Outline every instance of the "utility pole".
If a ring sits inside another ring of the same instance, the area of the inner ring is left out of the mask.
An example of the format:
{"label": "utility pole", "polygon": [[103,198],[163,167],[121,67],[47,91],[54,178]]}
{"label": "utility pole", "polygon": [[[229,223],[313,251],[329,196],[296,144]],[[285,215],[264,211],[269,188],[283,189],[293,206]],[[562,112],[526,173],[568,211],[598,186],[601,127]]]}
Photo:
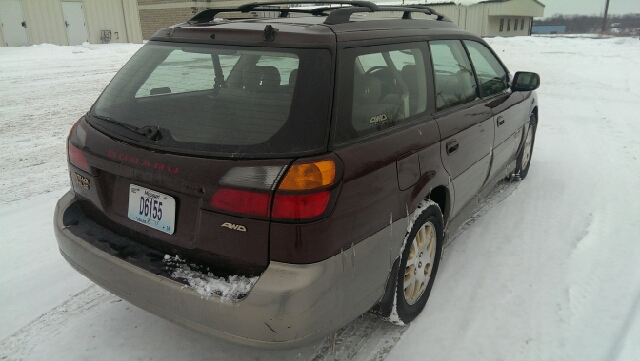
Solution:
{"label": "utility pole", "polygon": [[607,21],[608,13],[609,1],[611,0],[606,0],[606,2],[604,14],[602,25],[601,33],[603,33],[606,31],[607,27]]}

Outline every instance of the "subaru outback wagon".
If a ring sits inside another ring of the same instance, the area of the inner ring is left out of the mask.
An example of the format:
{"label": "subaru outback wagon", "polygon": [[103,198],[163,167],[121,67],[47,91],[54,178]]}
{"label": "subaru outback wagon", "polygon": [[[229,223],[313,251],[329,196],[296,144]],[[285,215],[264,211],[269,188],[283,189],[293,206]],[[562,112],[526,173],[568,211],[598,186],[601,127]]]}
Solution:
{"label": "subaru outback wagon", "polygon": [[[292,2],[254,3],[234,9],[207,9],[185,23],[159,30],[116,75],[88,112],[72,128],[67,142],[71,191],[58,201],[53,222],[61,254],[75,269],[106,289],[141,308],[176,323],[232,341],[265,348],[297,347],[335,331],[368,310],[397,323],[409,323],[423,310],[433,286],[445,240],[468,218],[470,211],[495,183],[507,177],[525,178],[529,169],[537,121],[539,75],[525,71],[512,75],[484,40],[455,26],[450,20],[424,6],[381,6],[365,1],[327,1],[304,7]],[[253,18],[254,14],[276,15]]]}

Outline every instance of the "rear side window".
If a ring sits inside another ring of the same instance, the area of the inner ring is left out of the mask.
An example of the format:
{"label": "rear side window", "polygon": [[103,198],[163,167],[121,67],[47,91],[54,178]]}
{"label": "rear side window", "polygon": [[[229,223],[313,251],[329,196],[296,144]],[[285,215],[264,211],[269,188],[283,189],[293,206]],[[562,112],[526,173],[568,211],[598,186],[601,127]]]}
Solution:
{"label": "rear side window", "polygon": [[[153,147],[227,156],[256,157],[302,153],[320,150],[325,146],[331,94],[331,56],[328,50],[308,49],[248,48],[158,43],[151,43],[144,46],[116,76],[93,107],[94,122],[106,117],[129,126],[119,127],[113,122],[101,122],[102,126],[133,140],[147,143]],[[161,137],[150,142],[129,129],[155,127],[159,129]]]}
{"label": "rear side window", "polygon": [[482,94],[485,97],[501,92],[507,88],[507,73],[499,62],[487,47],[477,42],[471,41],[464,41],[468,51],[479,81]]}
{"label": "rear side window", "polygon": [[152,71],[148,78],[135,94],[135,98],[142,98],[172,93],[173,94],[184,93],[203,90],[212,89],[215,81],[215,75],[210,54],[194,53],[187,52],[180,49],[176,49],[168,54],[167,58]]}
{"label": "rear side window", "polygon": [[448,40],[444,41],[433,41],[429,43],[430,45],[434,74],[436,94],[436,110],[443,110],[455,106],[471,102],[477,99],[477,87],[476,83],[467,54],[461,42],[457,40]]}
{"label": "rear side window", "polygon": [[341,90],[348,95],[340,106],[336,135],[336,142],[342,142],[372,134],[408,121],[412,116],[425,112],[427,104],[427,86],[423,53],[421,49],[413,44],[401,48],[373,47],[349,49],[345,57],[347,61],[342,70],[344,78],[348,79]]}

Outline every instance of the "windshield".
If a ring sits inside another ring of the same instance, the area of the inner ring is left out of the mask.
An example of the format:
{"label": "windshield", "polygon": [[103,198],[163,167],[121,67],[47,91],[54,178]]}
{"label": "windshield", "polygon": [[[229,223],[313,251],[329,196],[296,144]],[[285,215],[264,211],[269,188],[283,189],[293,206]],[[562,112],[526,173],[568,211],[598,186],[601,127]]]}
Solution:
{"label": "windshield", "polygon": [[151,42],[141,48],[113,79],[93,107],[91,121],[110,132],[151,147],[226,156],[255,157],[298,154],[320,150],[326,146],[326,132],[329,119],[331,88],[331,55],[327,49],[287,49],[232,47]]}

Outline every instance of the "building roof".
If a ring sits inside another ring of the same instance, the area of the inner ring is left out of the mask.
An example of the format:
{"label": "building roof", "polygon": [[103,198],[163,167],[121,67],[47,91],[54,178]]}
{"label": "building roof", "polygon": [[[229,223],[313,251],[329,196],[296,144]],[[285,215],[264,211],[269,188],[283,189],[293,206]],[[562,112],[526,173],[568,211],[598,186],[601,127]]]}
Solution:
{"label": "building roof", "polygon": [[[415,1],[407,0],[375,0],[373,1],[378,4],[391,5],[416,4],[439,5],[460,5],[469,6],[481,3],[488,3],[507,2],[513,0],[456,0],[452,1],[432,0],[413,0]],[[544,7],[546,6],[541,2],[537,0],[530,0]]]}
{"label": "building roof", "polygon": [[[485,0],[481,1],[477,1],[474,3],[490,3],[499,2],[503,2],[512,1],[510,0]],[[544,7],[546,7],[543,3],[537,0],[530,0],[533,1]]]}

